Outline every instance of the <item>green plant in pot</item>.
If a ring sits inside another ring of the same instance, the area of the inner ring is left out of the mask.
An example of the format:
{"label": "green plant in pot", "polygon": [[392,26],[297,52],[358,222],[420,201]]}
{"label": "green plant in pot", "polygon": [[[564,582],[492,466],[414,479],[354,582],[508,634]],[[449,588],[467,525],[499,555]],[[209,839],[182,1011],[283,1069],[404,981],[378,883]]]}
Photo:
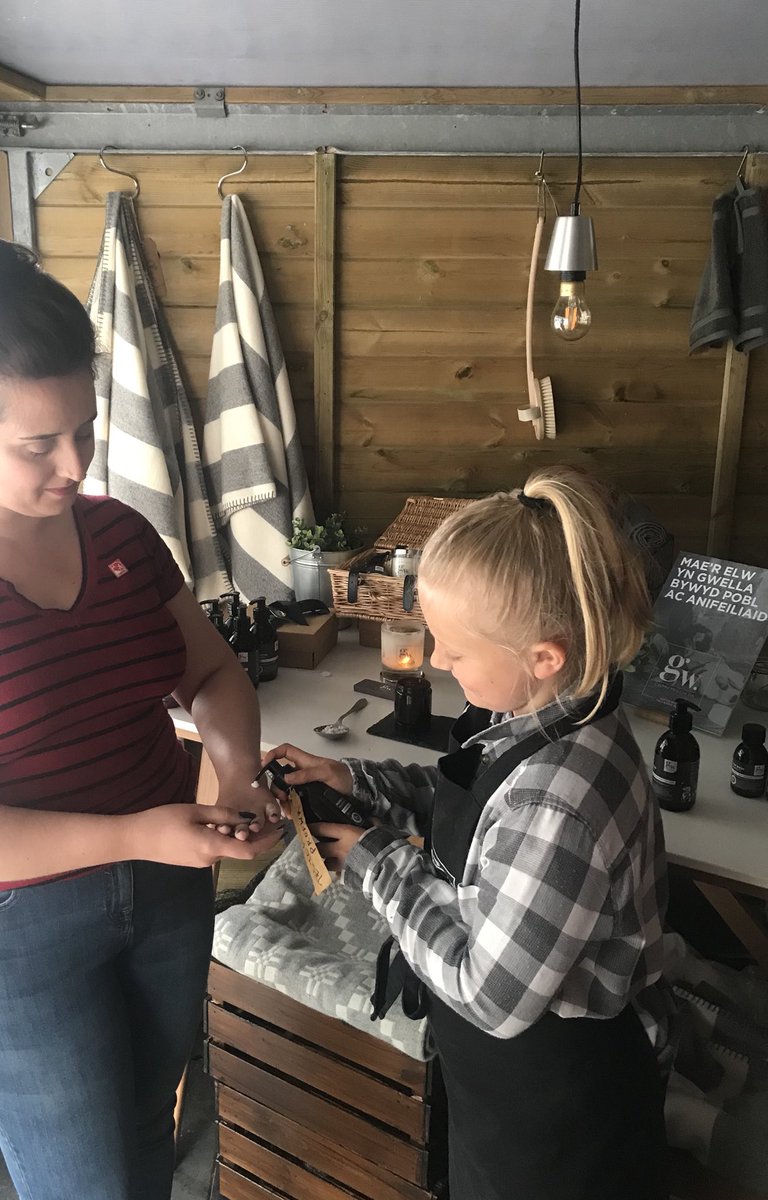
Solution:
{"label": "green plant in pot", "polygon": [[328,515],[322,522],[312,525],[300,518],[294,518],[292,525],[292,533],[288,542],[293,574],[294,589],[297,599],[320,598],[330,607],[332,600],[331,586],[327,571],[327,567],[343,565],[364,543],[365,530],[360,527],[350,527],[346,514],[335,512]]}

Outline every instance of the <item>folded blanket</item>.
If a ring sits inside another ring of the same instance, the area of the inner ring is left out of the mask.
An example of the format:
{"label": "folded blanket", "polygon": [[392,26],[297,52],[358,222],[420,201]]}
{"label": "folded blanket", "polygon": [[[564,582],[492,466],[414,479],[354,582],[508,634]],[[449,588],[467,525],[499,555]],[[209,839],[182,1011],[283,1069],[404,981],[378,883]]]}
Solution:
{"label": "folded blanket", "polygon": [[320,1012],[339,1019],[389,1043],[412,1058],[424,1060],[432,1056],[425,1021],[410,1021],[396,1003],[384,1019],[372,1022],[370,1000],[374,985],[377,952],[389,935],[388,927],[360,891],[335,882],[321,895],[315,897],[298,840],[294,839],[271,866],[247,903],[229,908],[216,918],[213,948],[214,957],[229,967]]}

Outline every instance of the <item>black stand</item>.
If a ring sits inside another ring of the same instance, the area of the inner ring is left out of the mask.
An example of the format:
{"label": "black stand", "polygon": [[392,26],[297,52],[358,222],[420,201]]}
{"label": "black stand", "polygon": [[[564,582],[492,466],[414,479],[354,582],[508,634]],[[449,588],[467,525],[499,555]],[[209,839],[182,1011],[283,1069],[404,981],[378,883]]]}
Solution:
{"label": "black stand", "polygon": [[367,732],[376,736],[445,753],[448,749],[448,739],[450,730],[454,722],[454,718],[443,716],[432,716],[429,728],[412,734],[396,729],[395,724],[394,713],[391,713],[368,728]]}

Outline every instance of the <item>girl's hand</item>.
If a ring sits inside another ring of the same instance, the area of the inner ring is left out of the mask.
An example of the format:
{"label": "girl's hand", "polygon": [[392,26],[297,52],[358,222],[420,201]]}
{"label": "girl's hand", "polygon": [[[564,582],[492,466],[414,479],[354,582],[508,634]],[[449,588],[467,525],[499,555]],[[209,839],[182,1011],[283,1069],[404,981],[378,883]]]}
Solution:
{"label": "girl's hand", "polygon": [[[268,822],[261,831],[252,831],[246,824],[238,811],[218,805],[176,804],[162,806],[115,819],[124,822],[126,847],[125,858],[194,867],[209,867],[222,858],[249,860],[278,844],[283,834],[283,825]],[[234,836],[221,832],[222,829],[236,830]]]}
{"label": "girl's hand", "polygon": [[348,767],[339,761],[310,754],[290,744],[284,744],[266,752],[262,758],[262,767],[277,759],[288,759],[297,769],[286,773],[286,781],[294,786],[318,780],[327,784],[343,795],[351,795],[353,787],[352,774]]}
{"label": "girl's hand", "polygon": [[339,872],[343,871],[347,856],[351,850],[365,834],[366,830],[361,830],[354,826],[343,824],[321,822],[310,825],[310,829],[316,841],[319,853],[330,871]]}

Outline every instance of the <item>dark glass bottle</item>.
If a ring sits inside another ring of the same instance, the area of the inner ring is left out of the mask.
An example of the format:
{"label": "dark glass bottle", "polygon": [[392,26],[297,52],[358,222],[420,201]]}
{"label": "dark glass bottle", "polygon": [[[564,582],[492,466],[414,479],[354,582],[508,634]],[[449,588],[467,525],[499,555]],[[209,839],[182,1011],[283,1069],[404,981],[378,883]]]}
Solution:
{"label": "dark glass bottle", "polygon": [[210,619],[214,627],[222,636],[226,636],[223,617],[218,599],[209,602],[211,606]]}
{"label": "dark glass bottle", "polygon": [[227,640],[232,644],[232,637],[235,632],[237,623],[239,608],[239,593],[233,592],[231,593],[224,593],[219,599],[219,604],[222,615],[223,633]]}
{"label": "dark glass bottle", "polygon": [[695,804],[700,756],[699,745],[691,732],[692,720],[690,709],[699,710],[699,706],[683,699],[676,699],[669,721],[669,729],[657,742],[653,761],[652,786],[661,807],[670,811],[681,812],[689,810]]}
{"label": "dark glass bottle", "polygon": [[766,730],[763,725],[756,723],[746,723],[742,729],[742,738],[733,755],[730,782],[731,789],[738,795],[755,798],[764,795],[766,790],[766,767],[768,763],[768,751],[765,746]]}
{"label": "dark glass bottle", "polygon": [[257,688],[259,684],[260,672],[260,663],[258,647],[248,619],[247,608],[243,605],[238,604],[234,627],[228,640],[241,665],[247,672],[253,686]]}
{"label": "dark glass bottle", "polygon": [[265,597],[260,597],[253,602],[251,631],[254,636],[260,659],[260,682],[266,682],[272,680],[276,677],[278,669],[278,644],[277,633],[271,621],[267,610]]}

